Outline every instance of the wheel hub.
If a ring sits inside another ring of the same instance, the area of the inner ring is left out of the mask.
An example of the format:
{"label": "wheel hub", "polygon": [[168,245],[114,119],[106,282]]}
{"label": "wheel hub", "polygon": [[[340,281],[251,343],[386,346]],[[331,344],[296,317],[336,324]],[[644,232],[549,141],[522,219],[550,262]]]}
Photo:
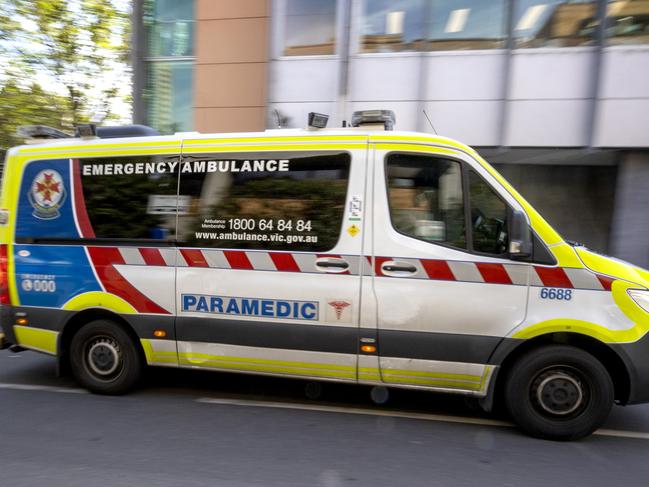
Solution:
{"label": "wheel hub", "polygon": [[553,415],[562,416],[570,414],[576,411],[584,402],[584,393],[581,381],[576,377],[566,371],[560,370],[551,370],[539,376],[533,386],[537,401],[541,408],[547,413]]}
{"label": "wheel hub", "polygon": [[120,364],[120,352],[119,345],[113,339],[107,338],[101,338],[96,340],[89,346],[87,354],[87,362],[92,372],[100,376],[108,376],[114,373],[118,368]]}

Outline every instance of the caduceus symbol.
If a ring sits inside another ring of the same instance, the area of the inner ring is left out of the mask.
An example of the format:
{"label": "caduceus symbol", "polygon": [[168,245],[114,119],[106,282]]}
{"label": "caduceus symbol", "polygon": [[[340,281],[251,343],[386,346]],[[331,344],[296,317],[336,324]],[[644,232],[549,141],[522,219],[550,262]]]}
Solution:
{"label": "caduceus symbol", "polygon": [[327,303],[335,309],[337,320],[340,320],[343,310],[347,307],[351,305],[351,303],[344,301],[334,301]]}

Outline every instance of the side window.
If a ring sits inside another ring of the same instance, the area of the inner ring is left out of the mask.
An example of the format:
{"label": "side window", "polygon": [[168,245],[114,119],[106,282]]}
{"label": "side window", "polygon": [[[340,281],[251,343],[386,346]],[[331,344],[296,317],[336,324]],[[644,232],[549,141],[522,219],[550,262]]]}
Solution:
{"label": "side window", "polygon": [[[463,166],[460,162],[438,157],[396,153],[388,156],[386,167],[390,216],[393,226],[398,232],[417,239],[475,252],[500,256],[506,254],[508,245],[507,204],[474,170]],[[470,225],[466,224],[470,216]]]}
{"label": "side window", "polygon": [[388,197],[392,224],[396,230],[408,236],[427,241],[444,244],[463,249],[467,248],[466,242],[465,217],[462,184],[462,170],[459,162],[428,156],[405,154],[393,154],[388,156],[387,168]]}
{"label": "side window", "polygon": [[75,180],[80,182],[82,190],[75,198],[75,209],[82,237],[108,239],[134,239],[173,240],[175,228],[177,179],[179,160],[179,156],[163,157],[133,157],[82,159],[75,163]]}
{"label": "side window", "polygon": [[350,167],[350,156],[346,153],[261,153],[196,155],[183,158],[180,181],[178,234],[180,246],[324,252],[332,249],[339,240],[345,206]]}
{"label": "side window", "polygon": [[138,240],[143,239],[161,241],[166,245],[174,239],[177,179],[179,156],[167,157],[127,157],[68,159],[49,159],[30,162],[24,170],[20,191],[16,236],[19,241],[41,239],[53,239],[74,240],[81,238],[89,239]]}
{"label": "side window", "polygon": [[507,215],[507,205],[483,179],[475,171],[469,170],[470,205],[472,224],[472,246],[474,251],[485,253],[501,255],[506,253],[508,244]]}

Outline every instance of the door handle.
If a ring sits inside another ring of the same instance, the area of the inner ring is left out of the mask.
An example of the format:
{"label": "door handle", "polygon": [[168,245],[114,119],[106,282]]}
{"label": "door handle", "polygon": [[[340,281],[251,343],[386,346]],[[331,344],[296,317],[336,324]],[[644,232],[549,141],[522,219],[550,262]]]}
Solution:
{"label": "door handle", "polygon": [[315,264],[317,268],[326,272],[335,273],[341,273],[347,271],[349,268],[349,263],[343,259],[337,258],[324,257],[317,259]]}
{"label": "door handle", "polygon": [[386,261],[381,264],[381,270],[383,274],[396,277],[413,275],[418,271],[417,267],[409,263],[398,261]]}

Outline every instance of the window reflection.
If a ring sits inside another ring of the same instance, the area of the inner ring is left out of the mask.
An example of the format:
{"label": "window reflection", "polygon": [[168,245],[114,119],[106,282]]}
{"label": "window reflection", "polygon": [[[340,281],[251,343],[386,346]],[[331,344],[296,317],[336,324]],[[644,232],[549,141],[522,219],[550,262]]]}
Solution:
{"label": "window reflection", "polygon": [[[177,219],[180,245],[204,247],[320,252],[329,251],[335,246],[340,237],[349,177],[350,157],[348,153],[274,153],[214,154],[183,156],[183,161],[217,161],[220,166],[225,162],[243,169],[228,172],[201,170],[181,175],[179,193],[187,202],[188,211]],[[266,170],[244,171],[243,166],[267,161],[276,164],[283,159],[286,164],[285,170]]]}
{"label": "window reflection", "polygon": [[192,129],[192,108],[193,102],[192,97],[193,63],[189,61],[157,61],[147,63],[147,87],[143,93],[147,109],[147,119],[152,126],[162,133],[173,133],[179,131],[188,131]]}
{"label": "window reflection", "polygon": [[459,248],[466,249],[464,200],[463,200],[461,167],[458,162],[444,159],[410,154],[390,154],[387,159],[388,196],[392,223],[395,229],[402,234],[430,242],[437,242]]}
{"label": "window reflection", "polygon": [[482,0],[443,0],[431,2],[431,26],[426,49],[431,50],[491,49],[504,47],[506,34],[506,2],[499,0],[486,2]]}
{"label": "window reflection", "polygon": [[287,56],[308,55],[328,55],[335,54],[336,0],[287,0],[285,21],[284,50],[283,54]]}
{"label": "window reflection", "polygon": [[194,13],[194,0],[149,0],[145,2],[144,21],[146,28],[148,44],[147,53],[148,57],[189,56],[193,55]]}
{"label": "window reflection", "polygon": [[[164,168],[176,167],[179,160],[178,156],[146,157],[124,157],[86,158],[81,160],[80,176],[84,205],[88,218],[89,236],[112,239],[141,239],[170,240],[175,239],[177,174],[172,171],[161,173],[138,174],[135,170],[136,166],[144,167],[148,164],[162,164]],[[113,173],[113,169],[118,166],[129,174]]]}
{"label": "window reflection", "polygon": [[609,2],[607,10],[606,29],[607,42],[609,45],[632,44],[644,44],[649,43],[649,0],[628,0],[626,1],[615,1]]}
{"label": "window reflection", "polygon": [[363,15],[361,47],[362,52],[387,52],[410,51],[418,50],[424,31],[423,19],[425,2],[421,0],[364,0],[363,5]]}
{"label": "window reflection", "polygon": [[455,50],[503,48],[506,35],[506,2],[502,0],[486,2],[482,0],[406,0],[399,1],[381,0],[365,0],[364,7],[362,46],[362,52],[385,52],[427,50]]}
{"label": "window reflection", "polygon": [[596,28],[597,24],[596,19],[597,6],[595,1],[573,1],[569,2],[557,0],[517,0],[515,10],[513,32],[516,47],[522,48],[539,47],[562,47],[591,45],[595,44]]}

